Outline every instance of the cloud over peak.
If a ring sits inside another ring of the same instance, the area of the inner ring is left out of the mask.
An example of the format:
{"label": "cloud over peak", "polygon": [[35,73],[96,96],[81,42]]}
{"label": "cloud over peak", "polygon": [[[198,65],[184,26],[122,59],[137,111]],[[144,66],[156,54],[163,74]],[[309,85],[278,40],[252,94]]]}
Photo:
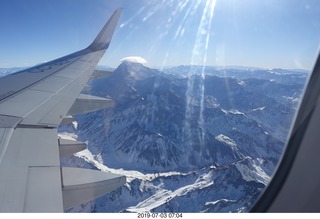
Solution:
{"label": "cloud over peak", "polygon": [[126,57],[120,60],[122,62],[131,62],[145,64],[148,62],[143,58],[139,56],[128,56],[130,57]]}

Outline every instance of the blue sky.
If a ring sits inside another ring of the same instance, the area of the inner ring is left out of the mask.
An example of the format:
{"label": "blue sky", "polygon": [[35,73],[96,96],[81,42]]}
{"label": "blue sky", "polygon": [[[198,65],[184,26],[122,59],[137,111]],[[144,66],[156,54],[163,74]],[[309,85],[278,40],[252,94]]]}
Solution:
{"label": "blue sky", "polygon": [[269,68],[293,68],[312,69],[320,44],[320,1],[313,0],[169,0],[11,0],[0,0],[0,67],[30,66],[57,58],[84,48],[91,43],[113,11],[119,7],[123,8],[121,18],[108,51],[99,64],[115,67],[119,65],[122,58],[129,56],[140,56],[147,60],[147,66],[156,67],[194,64],[205,65],[217,65],[221,66],[236,65]]}

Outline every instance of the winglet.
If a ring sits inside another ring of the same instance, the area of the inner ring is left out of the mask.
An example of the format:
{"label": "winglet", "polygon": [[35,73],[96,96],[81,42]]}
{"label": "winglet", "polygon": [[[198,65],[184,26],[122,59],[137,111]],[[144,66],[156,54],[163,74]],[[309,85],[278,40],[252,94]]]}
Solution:
{"label": "winglet", "polygon": [[95,39],[88,48],[93,51],[103,50],[108,48],[113,35],[115,29],[119,19],[122,9],[123,8],[118,8],[113,14],[108,21],[104,26],[100,32]]}

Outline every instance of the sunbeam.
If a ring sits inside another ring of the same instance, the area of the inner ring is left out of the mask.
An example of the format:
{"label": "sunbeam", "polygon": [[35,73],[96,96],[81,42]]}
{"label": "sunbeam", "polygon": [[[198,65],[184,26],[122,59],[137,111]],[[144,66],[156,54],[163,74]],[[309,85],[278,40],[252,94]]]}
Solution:
{"label": "sunbeam", "polygon": [[[199,145],[199,153],[200,157],[205,153],[203,148],[204,144],[204,140],[205,134],[203,131],[204,119],[203,112],[204,114],[204,107],[205,87],[204,83],[205,75],[205,68],[207,57],[208,47],[211,34],[211,27],[214,11],[216,1],[207,0],[204,6],[195,41],[192,53],[191,65],[201,64],[201,72],[200,77],[193,76],[195,72],[190,69],[188,77],[188,84],[186,94],[186,101],[185,124],[185,129],[188,133],[188,131],[191,127],[189,122],[196,112],[197,113],[199,129],[198,127],[197,139],[198,137],[197,143],[201,145]],[[202,1],[195,2],[197,8]]]}

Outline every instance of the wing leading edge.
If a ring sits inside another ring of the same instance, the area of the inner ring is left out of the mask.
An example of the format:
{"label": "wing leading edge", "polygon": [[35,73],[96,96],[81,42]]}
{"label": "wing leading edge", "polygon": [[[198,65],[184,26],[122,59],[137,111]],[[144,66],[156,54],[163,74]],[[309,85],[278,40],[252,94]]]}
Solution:
{"label": "wing leading edge", "polygon": [[76,168],[60,167],[60,156],[68,155],[86,148],[83,143],[75,141],[58,140],[57,126],[62,122],[73,121],[71,114],[96,110],[110,105],[110,100],[96,97],[80,95],[81,91],[93,73],[97,64],[109,46],[115,29],[121,13],[121,9],[117,9],[102,29],[91,45],[84,49],[63,57],[19,72],[0,79],[0,212],[62,212],[66,209],[93,199],[122,186],[126,181],[124,176],[98,171]]}

